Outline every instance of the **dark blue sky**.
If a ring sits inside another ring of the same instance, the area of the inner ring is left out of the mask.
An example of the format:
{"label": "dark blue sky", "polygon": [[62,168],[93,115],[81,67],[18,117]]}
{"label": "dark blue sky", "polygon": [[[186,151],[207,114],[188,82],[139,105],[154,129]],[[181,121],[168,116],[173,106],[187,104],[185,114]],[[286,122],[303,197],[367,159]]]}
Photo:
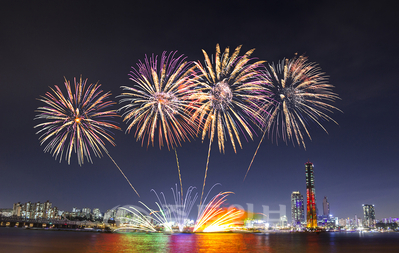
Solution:
{"label": "dark blue sky", "polygon": [[[213,146],[207,182],[207,190],[215,183],[222,183],[212,192],[227,191],[236,192],[228,198],[228,204],[238,204],[246,207],[246,203],[253,203],[257,212],[262,212],[262,205],[269,205],[271,210],[277,210],[280,204],[287,205],[287,216],[290,217],[290,193],[295,190],[305,194],[305,162],[310,161],[315,165],[316,195],[320,210],[323,197],[328,197],[332,214],[344,218],[362,215],[361,203],[375,204],[377,218],[399,217],[398,120],[398,48],[399,43],[398,18],[390,1],[351,1],[342,4],[338,1],[327,3],[306,1],[230,1],[224,4],[200,2],[180,4],[166,1],[132,1],[128,4],[79,1],[55,2],[49,0],[26,4],[15,2],[3,5],[0,11],[0,105],[2,109],[0,152],[0,208],[12,207],[15,202],[43,202],[49,200],[62,210],[71,211],[72,207],[98,207],[103,211],[117,205],[136,204],[140,200],[152,206],[156,199],[150,190],[163,191],[172,202],[171,188],[179,181],[174,152],[156,147],[143,147],[123,131],[115,133],[117,147],[108,146],[109,152],[127,175],[142,197],[138,198],[108,157],[94,158],[94,163],[79,166],[76,159],[69,165],[57,161],[40,146],[34,127],[35,109],[41,105],[37,99],[55,85],[62,85],[64,76],[70,80],[81,75],[92,83],[99,80],[104,91],[112,91],[113,98],[121,93],[120,86],[134,84],[128,78],[129,69],[146,55],[178,50],[190,59],[203,61],[202,48],[211,54],[219,42],[222,48],[243,45],[242,53],[255,47],[254,57],[272,62],[291,57],[296,53],[307,55],[311,61],[317,62],[330,78],[330,82],[342,99],[334,104],[344,112],[331,115],[339,124],[324,122],[328,134],[314,124],[309,126],[313,140],[306,139],[307,150],[282,143],[278,145],[268,140],[264,142],[245,182],[243,178],[260,138],[247,143],[235,154],[229,144],[224,155],[219,153],[216,145]],[[177,150],[182,174],[184,191],[191,185],[196,186],[200,195],[204,174],[208,144],[196,139],[185,143]],[[125,124],[120,121],[120,126],[125,129]]]}

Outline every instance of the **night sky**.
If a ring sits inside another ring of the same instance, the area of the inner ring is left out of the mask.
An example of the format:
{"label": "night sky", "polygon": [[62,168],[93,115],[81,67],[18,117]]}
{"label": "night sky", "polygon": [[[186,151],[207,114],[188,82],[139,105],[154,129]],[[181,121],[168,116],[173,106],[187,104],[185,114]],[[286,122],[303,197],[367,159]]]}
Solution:
{"label": "night sky", "polygon": [[[332,215],[343,218],[363,217],[361,204],[374,204],[377,218],[399,217],[398,125],[399,121],[397,100],[399,96],[398,73],[399,19],[392,1],[333,1],[327,3],[302,1],[219,1],[224,3],[152,1],[132,1],[128,3],[92,1],[64,1],[44,1],[26,2],[10,1],[0,9],[0,103],[2,114],[0,129],[0,208],[11,208],[15,202],[44,202],[49,200],[61,210],[71,211],[73,207],[99,208],[103,212],[118,205],[145,203],[155,208],[156,197],[150,190],[163,191],[172,203],[172,188],[179,182],[174,152],[164,147],[142,147],[132,134],[125,134],[126,124],[117,119],[122,131],[114,131],[117,146],[107,145],[109,152],[130,180],[142,197],[137,196],[108,157],[94,158],[92,162],[79,166],[75,155],[70,165],[64,160],[60,163],[49,153],[44,153],[34,127],[40,121],[34,121],[35,109],[43,104],[37,99],[55,85],[63,86],[64,76],[69,80],[81,75],[91,83],[100,82],[104,91],[111,91],[113,101],[120,94],[122,85],[133,86],[128,76],[132,66],[147,55],[177,50],[193,61],[204,61],[201,48],[213,55],[217,42],[223,49],[228,46],[232,49],[243,44],[241,54],[255,47],[254,57],[271,62],[293,57],[295,53],[304,54],[313,62],[317,62],[330,79],[341,99],[334,103],[343,113],[336,111],[331,115],[339,124],[323,122],[328,134],[314,124],[309,124],[312,140],[306,139],[306,149],[281,142],[277,145],[269,140],[264,141],[247,178],[243,183],[243,178],[260,138],[259,130],[253,141],[243,142],[243,148],[234,153],[229,142],[224,155],[219,152],[215,142],[212,150],[207,180],[207,191],[214,183],[221,183],[211,192],[232,191],[236,194],[228,196],[228,204],[254,204],[255,212],[262,212],[262,205],[269,205],[271,210],[277,210],[280,204],[287,205],[287,216],[290,217],[290,196],[293,190],[305,194],[305,164],[308,160],[314,164],[317,203],[321,211],[323,197],[328,196]],[[185,192],[189,185],[196,186],[200,196],[207,157],[208,141],[197,138],[183,144],[177,149]]]}

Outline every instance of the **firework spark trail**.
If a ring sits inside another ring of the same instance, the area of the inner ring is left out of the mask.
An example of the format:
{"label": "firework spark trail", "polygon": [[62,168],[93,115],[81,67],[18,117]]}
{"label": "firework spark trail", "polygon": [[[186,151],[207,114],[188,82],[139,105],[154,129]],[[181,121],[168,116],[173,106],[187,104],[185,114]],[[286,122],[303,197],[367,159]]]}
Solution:
{"label": "firework spark trail", "polygon": [[[161,194],[163,198],[163,202],[162,202],[157,193],[154,189],[151,189],[151,191],[153,191],[157,198],[158,199],[158,202],[156,202],[155,202],[158,206],[164,215],[166,220],[171,220],[171,215],[172,211],[170,209],[168,204],[167,203],[165,196],[163,192],[159,193]],[[158,203],[159,202],[160,204],[161,205],[160,207]],[[164,211],[164,209],[166,211],[166,215]]]}
{"label": "firework spark trail", "polygon": [[[120,229],[132,229],[144,231],[149,232],[157,232],[155,225],[159,225],[164,227],[165,231],[172,231],[172,227],[170,225],[170,220],[165,214],[164,210],[160,207],[158,203],[155,204],[158,206],[158,211],[152,209],[147,206],[143,202],[139,201],[139,203],[143,205],[149,212],[146,216],[145,214],[148,213],[145,210],[138,207],[130,206],[130,205],[122,207],[118,207],[117,212],[116,220],[121,223],[119,230]],[[134,218],[126,217],[126,212],[129,212]]]}
{"label": "firework spark trail", "polygon": [[244,213],[243,211],[239,210],[233,208],[233,209],[228,210],[223,214],[218,217],[209,225],[207,225],[203,232],[217,232],[228,231],[228,229],[238,221],[238,219],[242,217]]}
{"label": "firework spark trail", "polygon": [[[126,206],[122,207],[119,207],[117,211],[116,220],[120,223],[119,228],[114,231],[117,231],[123,229],[130,229],[139,230],[147,232],[156,232],[156,229],[149,219],[149,217],[144,215],[144,214],[134,207],[132,206]],[[133,216],[132,218],[126,217],[123,215],[123,211],[131,213]]]}
{"label": "firework spark trail", "polygon": [[183,191],[182,182],[180,170],[178,158],[177,152],[176,148],[174,148],[176,159],[178,171],[180,184],[181,188],[181,200],[183,203]]}
{"label": "firework spark trail", "polygon": [[244,182],[246,178],[250,169],[257,154],[261,144],[262,143],[267,131],[265,131],[267,130],[263,131],[263,134],[261,139],[257,147],[252,159],[245,175],[243,180]]}
{"label": "firework spark trail", "polygon": [[[205,203],[209,195],[213,189],[215,187],[219,185],[221,186],[221,184],[219,183],[217,183],[213,185],[208,192],[204,199],[204,201]],[[203,211],[206,206],[204,204],[200,204],[198,210],[197,221],[200,215]]]}
{"label": "firework spark trail", "polygon": [[176,183],[176,189],[171,188],[173,195],[174,201],[174,205],[168,204],[165,196],[163,192],[160,193],[163,199],[163,202],[155,190],[153,188],[152,190],[155,194],[158,200],[159,204],[156,202],[160,210],[162,210],[167,220],[172,220],[172,213],[179,228],[180,233],[184,230],[185,223],[188,219],[188,216],[198,196],[195,193],[194,197],[191,196],[192,192],[195,188],[191,186],[187,189],[186,194],[184,201],[180,198],[180,194]]}
{"label": "firework spark trail", "polygon": [[202,226],[212,218],[217,216],[222,210],[220,209],[220,205],[225,202],[225,198],[227,197],[230,192],[221,192],[213,197],[209,202],[207,205],[205,205],[202,212],[198,214],[198,217],[193,231],[195,232],[199,230]]}
{"label": "firework spark trail", "polygon": [[173,194],[175,203],[175,207],[174,214],[175,220],[176,220],[179,227],[179,232],[183,232],[184,227],[185,223],[188,219],[188,216],[191,211],[194,204],[197,198],[197,194],[195,194],[193,198],[191,198],[191,194],[195,187],[190,186],[187,191],[185,199],[180,202],[179,197],[179,193],[177,190],[177,184],[176,187],[176,191],[175,193],[172,187],[172,190]]}
{"label": "firework spark trail", "polygon": [[237,47],[231,56],[227,47],[222,55],[219,45],[217,44],[216,48],[215,63],[213,66],[207,53],[203,50],[205,61],[205,67],[199,62],[195,62],[199,71],[195,73],[193,79],[197,86],[196,92],[191,96],[201,103],[199,108],[193,113],[193,118],[198,124],[197,133],[202,129],[202,142],[208,133],[210,142],[209,146],[203,187],[201,197],[200,206],[202,202],[209,163],[210,152],[212,143],[216,133],[218,141],[219,151],[224,153],[225,145],[225,136],[228,135],[234,151],[236,153],[236,141],[242,149],[242,147],[239,130],[245,135],[246,133],[252,139],[253,135],[248,120],[254,122],[258,122],[261,116],[259,112],[261,108],[260,105],[267,96],[259,96],[266,92],[259,77],[260,73],[257,69],[261,66],[264,61],[259,61],[250,64],[250,56],[255,49],[250,50],[240,57],[238,57],[241,47]]}
{"label": "firework spark trail", "polygon": [[210,155],[211,147],[212,142],[210,141],[209,143],[208,152],[206,166],[203,185],[201,196],[200,207],[202,204],[202,200],[205,186],[207,175],[208,168],[209,164]]}
{"label": "firework spark trail", "polygon": [[159,211],[154,211],[156,210],[151,209],[142,202],[140,200],[139,203],[140,203],[146,207],[151,213],[149,214],[153,214],[155,219],[163,226],[166,231],[173,231],[172,227],[170,225],[170,218],[169,216],[169,220],[166,216],[164,211],[158,203],[155,204],[158,206]]}
{"label": "firework spark trail", "polygon": [[318,64],[308,61],[306,56],[296,56],[292,59],[286,59],[280,62],[276,66],[272,64],[264,71],[262,76],[264,84],[268,86],[272,93],[271,98],[272,103],[266,104],[263,109],[268,115],[265,119],[265,129],[261,140],[257,148],[245,175],[244,181],[248,173],[266,133],[270,134],[275,136],[276,143],[278,143],[278,137],[281,135],[284,142],[291,140],[295,147],[294,138],[298,145],[306,148],[304,140],[304,132],[311,139],[307,126],[308,122],[314,122],[319,126],[327,133],[325,127],[321,124],[320,119],[327,121],[332,121],[337,124],[339,124],[326,113],[333,113],[333,110],[341,110],[330,104],[340,97],[332,91],[333,86],[328,83],[328,77],[322,72]]}
{"label": "firework spark trail", "polygon": [[234,208],[226,211],[220,206],[226,201],[226,197],[233,192],[221,192],[212,198],[212,200],[204,207],[200,213],[193,230],[195,232],[201,231],[205,232],[226,231],[230,226],[234,224],[235,221],[242,216],[244,212],[240,210],[234,209]]}
{"label": "firework spark trail", "polygon": [[107,99],[111,96],[110,92],[104,93],[100,88],[101,85],[97,83],[86,86],[87,79],[83,80],[81,76],[78,83],[74,77],[74,93],[71,87],[70,81],[65,79],[64,85],[67,91],[67,97],[56,84],[54,89],[50,88],[52,92],[48,92],[38,100],[47,104],[43,107],[40,107],[36,110],[39,114],[34,118],[47,121],[34,126],[41,129],[36,134],[42,133],[39,139],[41,145],[48,141],[44,151],[49,152],[56,158],[60,155],[60,163],[65,150],[65,158],[70,165],[71,156],[73,151],[77,154],[78,162],[80,166],[84,163],[84,157],[92,163],[90,148],[95,156],[102,157],[102,150],[106,153],[116,166],[139,197],[137,192],[105,147],[104,139],[111,143],[115,147],[114,139],[110,134],[109,129],[115,129],[120,130],[120,128],[109,122],[111,118],[120,116],[113,110],[106,110],[115,103]]}
{"label": "firework spark trail", "polygon": [[135,192],[138,196],[139,198],[140,196],[129,180],[124,173],[120,168],[115,161],[110,155],[107,151],[105,151],[106,153],[113,162],[124,177],[127,181],[131,187]]}

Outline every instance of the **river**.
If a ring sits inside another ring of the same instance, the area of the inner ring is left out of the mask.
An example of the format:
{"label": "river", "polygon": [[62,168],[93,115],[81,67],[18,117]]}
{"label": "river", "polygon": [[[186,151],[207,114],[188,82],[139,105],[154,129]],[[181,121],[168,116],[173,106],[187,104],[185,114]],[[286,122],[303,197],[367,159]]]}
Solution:
{"label": "river", "polygon": [[0,232],[0,252],[4,253],[23,252],[31,253],[70,252],[83,252],[87,253],[108,252],[112,253],[121,252],[218,252],[226,253],[231,252],[271,252],[281,253],[290,252],[325,253],[329,252],[333,253],[346,252],[354,253],[359,252],[399,252],[399,233],[357,233],[328,232],[319,234],[311,233],[279,233],[261,234],[239,233],[211,233],[166,235],[158,233],[154,234],[136,233],[107,233],[37,230],[28,230],[20,228],[11,228],[1,227]]}

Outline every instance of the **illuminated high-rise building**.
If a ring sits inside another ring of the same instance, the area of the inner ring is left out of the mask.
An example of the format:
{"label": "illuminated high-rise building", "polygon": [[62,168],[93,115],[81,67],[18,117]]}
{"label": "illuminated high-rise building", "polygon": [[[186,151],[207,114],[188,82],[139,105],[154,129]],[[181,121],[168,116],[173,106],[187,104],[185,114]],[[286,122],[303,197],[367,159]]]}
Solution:
{"label": "illuminated high-rise building", "polygon": [[366,204],[361,205],[363,206],[364,217],[363,224],[364,222],[364,227],[368,227],[371,228],[375,227],[375,212],[374,205]]}
{"label": "illuminated high-rise building", "polygon": [[93,211],[93,216],[95,220],[99,220],[101,219],[102,221],[102,215],[99,208],[94,208]]}
{"label": "illuminated high-rise building", "polygon": [[306,173],[306,180],[307,202],[307,228],[314,229],[317,227],[317,222],[316,203],[315,189],[314,178],[314,171],[313,169],[314,167],[312,163],[308,161],[305,165]]}
{"label": "illuminated high-rise building", "polygon": [[298,191],[294,191],[291,195],[291,210],[292,226],[296,227],[300,227],[305,220],[304,207],[304,202],[303,195]]}
{"label": "illuminated high-rise building", "polygon": [[47,219],[51,219],[58,218],[58,208],[56,207],[52,207],[52,203],[48,200],[44,203],[40,203],[40,202],[35,203],[29,202],[22,204],[19,202],[14,204],[13,207],[13,215],[30,219],[38,219],[42,218]]}
{"label": "illuminated high-rise building", "polygon": [[330,214],[330,208],[329,203],[326,196],[325,196],[323,200],[323,216],[329,216]]}

